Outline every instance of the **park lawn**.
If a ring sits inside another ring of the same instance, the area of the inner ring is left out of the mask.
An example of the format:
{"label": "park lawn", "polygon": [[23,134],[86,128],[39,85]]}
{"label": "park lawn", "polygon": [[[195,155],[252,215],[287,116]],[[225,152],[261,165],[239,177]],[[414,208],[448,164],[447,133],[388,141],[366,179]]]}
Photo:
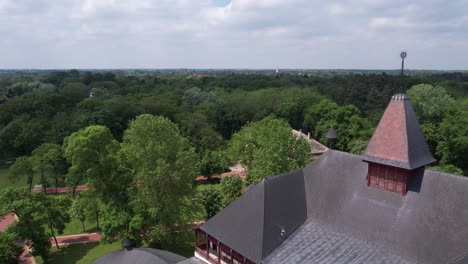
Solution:
{"label": "park lawn", "polygon": [[[16,181],[13,182],[8,179],[8,172],[9,168],[5,166],[1,166],[0,169],[0,190],[9,187],[25,187],[29,188],[29,186],[27,183],[27,177],[22,177]],[[33,184],[38,184],[39,180],[38,177],[33,180]]]}
{"label": "park lawn", "polygon": [[85,220],[85,232],[83,232],[82,224],[80,220],[78,219],[72,218],[70,222],[71,223],[66,224],[63,234],[58,235],[58,236],[62,236],[78,234],[87,233],[94,233],[98,231],[96,227],[96,222],[94,221]]}
{"label": "park lawn", "polygon": [[[94,242],[79,244],[74,244],[66,246],[62,246],[59,250],[54,245],[51,249],[51,255],[48,264],[61,264],[66,263],[87,264],[91,263],[100,257],[111,252],[122,248],[120,241],[109,243],[104,243]],[[180,232],[176,234],[178,243],[175,245],[161,248],[162,250],[166,250],[180,255],[186,257],[193,257],[194,253],[193,231],[188,231],[186,232]],[[36,264],[44,264],[43,260],[39,257],[36,257]]]}
{"label": "park lawn", "polygon": [[196,187],[196,192],[199,193],[204,190],[208,188],[214,188],[220,191],[221,191],[221,184],[217,183],[212,184],[208,183],[205,183],[201,184],[197,184]]}
{"label": "park lawn", "polygon": [[[106,254],[111,252],[122,248],[120,240],[112,243],[105,243],[93,242],[63,246],[59,250],[55,247],[51,247],[51,253],[50,258],[47,264],[61,264],[66,263],[87,264],[91,263],[100,257]],[[44,264],[43,260],[39,257],[36,257],[36,264]]]}
{"label": "park lawn", "polygon": [[[7,166],[0,166],[0,190],[1,190],[8,187],[24,187],[29,188],[29,186],[27,183],[27,178],[28,177],[24,176],[20,178],[15,181],[10,181],[8,178],[8,173],[9,167]],[[48,173],[47,177],[50,181],[47,187],[55,187],[55,184],[52,179],[53,179],[52,172],[46,172]],[[40,184],[40,175],[34,175],[33,183],[33,188],[35,187],[34,186]],[[65,186],[65,182],[59,182],[59,187],[64,186]]]}

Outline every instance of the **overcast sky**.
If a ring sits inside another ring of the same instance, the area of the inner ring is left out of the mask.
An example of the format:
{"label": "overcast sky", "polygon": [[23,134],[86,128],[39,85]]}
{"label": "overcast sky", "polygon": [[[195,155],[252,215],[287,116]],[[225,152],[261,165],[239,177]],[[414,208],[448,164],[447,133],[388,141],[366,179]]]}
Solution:
{"label": "overcast sky", "polygon": [[277,68],[394,69],[399,67],[399,54],[403,49],[408,51],[406,65],[413,69],[468,69],[468,0],[419,0],[415,1],[381,0],[318,1],[314,0],[108,0],[0,0],[0,68],[218,68]]}

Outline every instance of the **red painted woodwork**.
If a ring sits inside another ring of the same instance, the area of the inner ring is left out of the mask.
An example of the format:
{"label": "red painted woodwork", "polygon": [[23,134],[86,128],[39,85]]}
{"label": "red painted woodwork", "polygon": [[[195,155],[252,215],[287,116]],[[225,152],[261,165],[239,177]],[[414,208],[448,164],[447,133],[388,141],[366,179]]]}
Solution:
{"label": "red painted woodwork", "polygon": [[[213,264],[221,264],[221,259],[224,263],[235,264],[256,264],[240,254],[233,250],[228,246],[222,243],[202,230],[198,228],[194,229],[195,235],[195,250],[209,262]],[[202,237],[204,241],[201,240]],[[215,255],[216,257],[211,256]]]}
{"label": "red painted woodwork", "polygon": [[407,191],[407,187],[411,173],[411,171],[386,165],[369,162],[368,165],[368,172],[367,185],[373,187],[402,194],[405,195]]}
{"label": "red painted woodwork", "polygon": [[407,126],[404,101],[391,100],[382,117],[378,125],[366,150],[366,154],[372,156],[392,160],[405,162],[409,162]]}

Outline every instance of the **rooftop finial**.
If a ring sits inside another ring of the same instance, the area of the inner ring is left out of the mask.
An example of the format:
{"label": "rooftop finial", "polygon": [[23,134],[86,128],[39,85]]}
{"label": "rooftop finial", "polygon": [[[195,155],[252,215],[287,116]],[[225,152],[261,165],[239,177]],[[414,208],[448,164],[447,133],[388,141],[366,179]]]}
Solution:
{"label": "rooftop finial", "polygon": [[401,51],[400,57],[402,58],[401,71],[401,80],[400,91],[403,95],[405,93],[404,84],[404,59],[406,58],[407,54],[407,52],[403,51],[402,53]]}

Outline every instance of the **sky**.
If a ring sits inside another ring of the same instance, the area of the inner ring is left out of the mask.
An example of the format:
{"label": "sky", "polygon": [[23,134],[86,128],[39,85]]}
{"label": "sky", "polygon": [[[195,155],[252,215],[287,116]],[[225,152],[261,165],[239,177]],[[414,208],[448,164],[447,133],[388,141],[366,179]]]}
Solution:
{"label": "sky", "polygon": [[176,0],[0,0],[0,69],[77,69],[94,68],[242,68],[351,69],[395,69],[400,67],[399,53],[404,50],[409,52],[404,64],[411,69],[468,70],[468,0],[416,0],[412,1],[384,0]]}

